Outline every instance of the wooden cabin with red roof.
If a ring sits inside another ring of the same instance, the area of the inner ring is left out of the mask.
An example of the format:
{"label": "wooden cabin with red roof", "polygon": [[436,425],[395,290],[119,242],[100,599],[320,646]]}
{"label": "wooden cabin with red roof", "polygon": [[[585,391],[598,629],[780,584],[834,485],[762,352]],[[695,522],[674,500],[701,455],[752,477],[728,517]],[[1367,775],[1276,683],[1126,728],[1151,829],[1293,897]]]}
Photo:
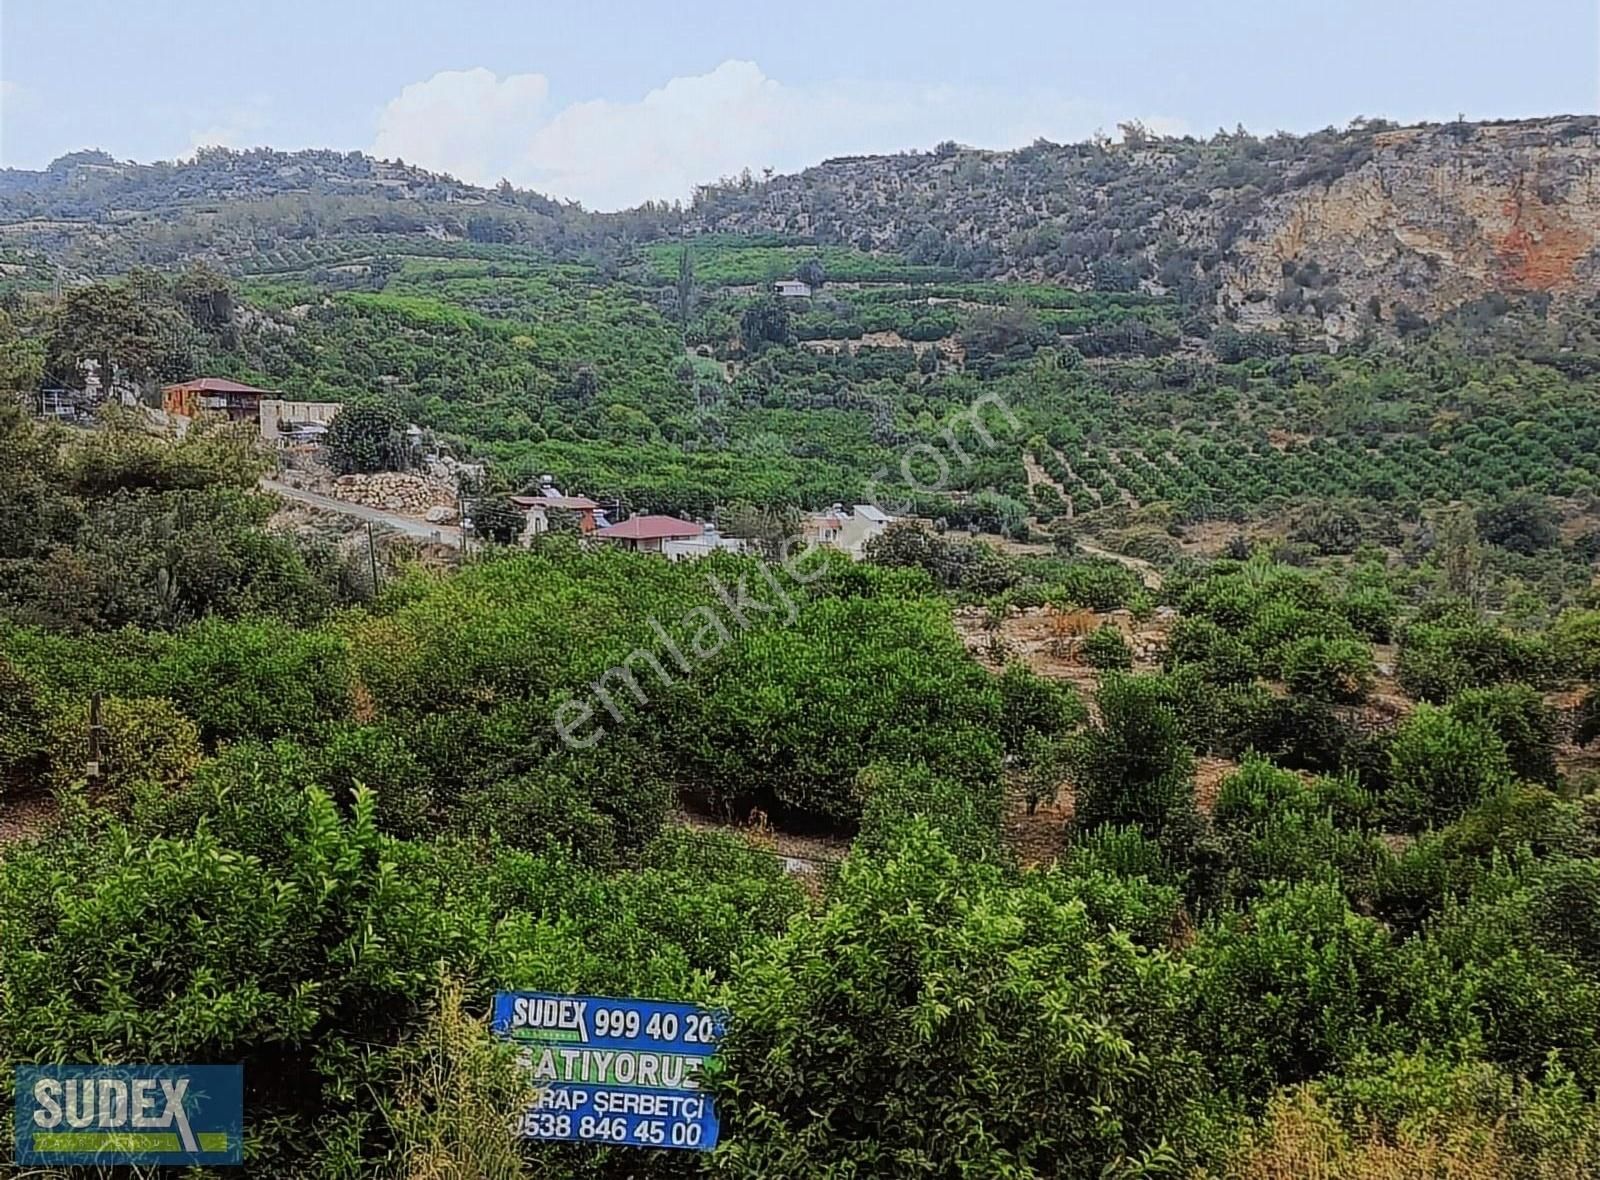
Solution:
{"label": "wooden cabin with red roof", "polygon": [[259,422],[261,399],[282,397],[280,392],[261,389],[227,379],[208,377],[163,387],[163,409],[168,414],[192,419],[203,413],[222,413],[233,421],[246,420]]}

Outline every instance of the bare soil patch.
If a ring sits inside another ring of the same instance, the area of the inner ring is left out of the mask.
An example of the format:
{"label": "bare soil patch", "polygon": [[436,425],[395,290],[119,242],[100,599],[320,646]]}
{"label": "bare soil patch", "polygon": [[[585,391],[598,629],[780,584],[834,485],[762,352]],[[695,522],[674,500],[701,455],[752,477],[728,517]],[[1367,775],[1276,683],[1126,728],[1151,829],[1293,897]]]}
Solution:
{"label": "bare soil patch", "polygon": [[1030,814],[1027,795],[1017,783],[1010,783],[1007,789],[1002,830],[1002,838],[1023,868],[1045,868],[1055,863],[1067,848],[1069,827],[1074,811],[1075,800],[1071,784],[1061,783],[1053,800],[1040,801]]}
{"label": "bare soil patch", "polygon": [[40,792],[9,799],[0,808],[0,853],[8,845],[41,834],[59,814],[59,804],[52,794]]}

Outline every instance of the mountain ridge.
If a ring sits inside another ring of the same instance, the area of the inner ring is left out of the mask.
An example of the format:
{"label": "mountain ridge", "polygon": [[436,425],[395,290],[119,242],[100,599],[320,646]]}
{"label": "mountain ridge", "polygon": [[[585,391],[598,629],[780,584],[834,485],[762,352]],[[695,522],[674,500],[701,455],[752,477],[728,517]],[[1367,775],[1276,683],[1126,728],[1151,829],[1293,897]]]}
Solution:
{"label": "mountain ridge", "polygon": [[1130,123],[1120,144],[1104,140],[997,151],[945,143],[925,152],[837,157],[789,174],[700,185],[687,205],[657,202],[602,214],[507,185],[487,189],[412,165],[353,152],[202,149],[189,161],[137,164],[92,151],[69,153],[41,171],[0,170],[0,244],[33,256],[72,276],[199,259],[248,272],[250,256],[281,242],[362,242],[375,252],[404,239],[520,249],[561,257],[626,252],[633,243],[710,233],[771,237],[889,253],[987,278],[1174,295],[1203,317],[1249,329],[1307,328],[1338,341],[1380,324],[1403,328],[1494,296],[1527,296],[1555,302],[1593,298],[1600,285],[1600,117],[1556,116],[1538,119],[1411,125],[1366,120],[1305,135],[1220,132],[1208,139],[1157,137]]}

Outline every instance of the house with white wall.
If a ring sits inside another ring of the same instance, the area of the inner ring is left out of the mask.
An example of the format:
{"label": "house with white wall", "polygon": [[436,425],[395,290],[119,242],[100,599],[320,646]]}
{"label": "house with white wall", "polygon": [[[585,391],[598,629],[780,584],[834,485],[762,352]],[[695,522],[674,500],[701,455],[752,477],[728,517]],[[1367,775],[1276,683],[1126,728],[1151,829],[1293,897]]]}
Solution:
{"label": "house with white wall", "polygon": [[895,518],[872,505],[855,505],[853,509],[847,512],[842,504],[835,504],[831,509],[807,516],[802,523],[802,534],[807,541],[844,551],[858,560],[864,557],[866,544],[883,533]]}

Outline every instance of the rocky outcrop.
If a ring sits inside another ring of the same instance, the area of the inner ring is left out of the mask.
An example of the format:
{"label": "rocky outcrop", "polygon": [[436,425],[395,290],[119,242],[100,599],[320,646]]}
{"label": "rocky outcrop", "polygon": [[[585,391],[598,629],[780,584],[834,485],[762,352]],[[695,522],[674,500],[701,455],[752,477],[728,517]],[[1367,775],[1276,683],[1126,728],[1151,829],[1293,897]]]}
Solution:
{"label": "rocky outcrop", "polygon": [[1286,274],[1314,261],[1347,301],[1323,322],[1332,337],[1352,334],[1364,312],[1392,320],[1400,307],[1430,318],[1488,294],[1546,293],[1556,299],[1594,295],[1600,288],[1600,145],[1592,120],[1561,120],[1536,124],[1400,130],[1377,136],[1371,160],[1327,185],[1274,197],[1254,219],[1223,266],[1217,295],[1220,309],[1236,308],[1242,323],[1278,328],[1288,317],[1279,302]]}
{"label": "rocky outcrop", "polygon": [[1136,281],[1148,292],[1176,292],[1242,327],[1279,328],[1292,321],[1342,339],[1373,323],[1392,326],[1408,317],[1430,319],[1490,294],[1543,294],[1555,301],[1592,297],[1600,286],[1600,119],[1586,116],[1499,123],[1460,123],[1403,128],[1371,121],[1308,136],[1221,134],[1209,140],[1139,138],[1128,144],[1037,145],[1014,152],[986,152],[946,145],[931,153],[841,159],[762,183],[704,190],[695,205],[693,227],[706,232],[801,234],[999,278],[1042,280],[1112,290]]}
{"label": "rocky outcrop", "polygon": [[331,492],[333,496],[346,502],[424,519],[431,523],[449,522],[456,516],[457,493],[451,485],[425,476],[401,473],[375,473],[342,476],[334,482]]}

